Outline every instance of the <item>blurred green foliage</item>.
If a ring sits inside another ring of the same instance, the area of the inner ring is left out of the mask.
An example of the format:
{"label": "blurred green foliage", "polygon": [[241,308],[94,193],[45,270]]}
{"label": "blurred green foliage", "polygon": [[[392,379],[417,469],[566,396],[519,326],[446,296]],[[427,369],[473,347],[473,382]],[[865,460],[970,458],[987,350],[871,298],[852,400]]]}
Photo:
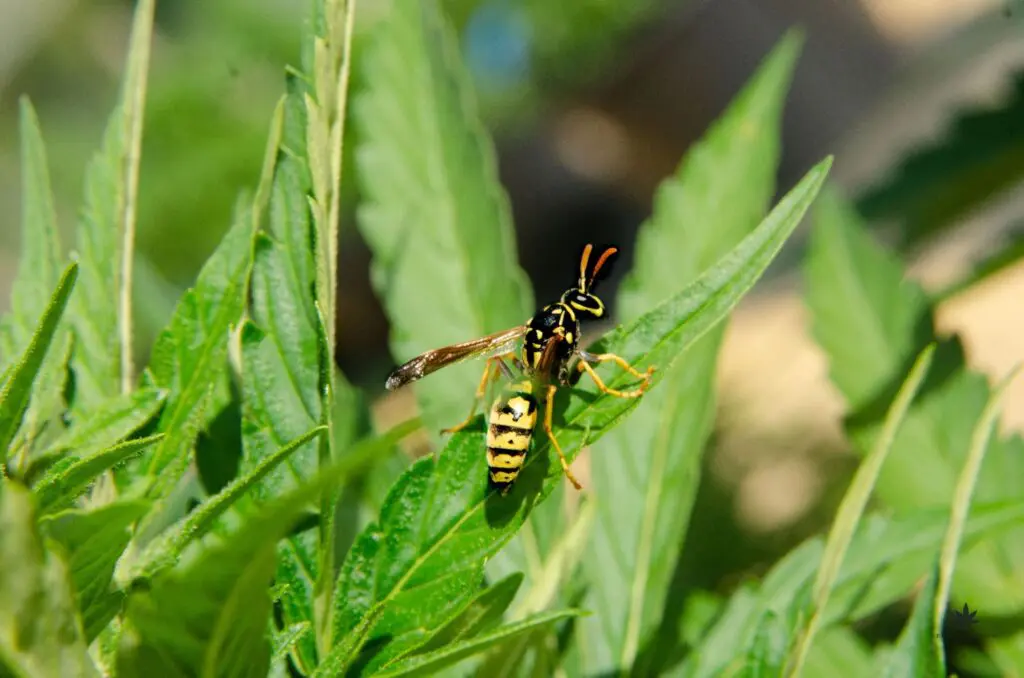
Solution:
{"label": "blurred green foliage", "polygon": [[[659,391],[629,404],[584,388],[561,394],[555,428],[570,457],[602,436],[584,506],[565,510],[560,466],[539,440],[510,502],[501,506],[483,492],[479,423],[411,466],[394,449],[420,422],[374,433],[364,394],[333,370],[322,244],[331,235],[324,143],[334,103],[326,93],[340,61],[322,60],[342,34],[331,2],[187,1],[160,4],[145,116],[135,294],[141,383],[124,386],[116,310],[120,207],[123,105],[107,118],[117,87],[110,37],[128,23],[133,3],[75,4],[36,59],[21,68],[11,89],[30,93],[42,114],[22,105],[22,246],[12,305],[0,331],[0,439],[5,462],[0,497],[0,568],[11,576],[0,610],[0,669],[31,674],[55,661],[88,675],[117,666],[121,674],[261,675],[290,668],[305,675],[470,673],[666,675],[775,675],[803,661],[804,675],[926,675],[945,663],[1024,673],[1024,629],[1020,625],[1021,438],[991,435],[1002,391],[970,368],[958,341],[937,335],[929,296],[908,278],[901,257],[875,243],[861,217],[898,223],[904,248],[958,226],[960,218],[1020,183],[1021,77],[1002,103],[956,114],[944,135],[910,155],[851,206],[833,189],[818,204],[805,269],[812,327],[849,410],[844,433],[860,454],[879,441],[892,460],[856,494],[882,510],[841,514],[832,529],[840,544],[815,537],[788,551],[791,534],[762,552],[766,576],[712,593],[693,573],[695,560],[720,583],[758,547],[723,537],[737,529],[723,497],[701,512],[703,455],[714,447],[715,368],[724,317],[762,272],[816,195],[829,165],[822,162],[766,216],[780,145],[779,121],[797,45],[785,40],[660,190],[617,307],[627,322],[596,344],[658,367]],[[497,178],[489,130],[530,124],[546,105],[597,78],[628,34],[657,12],[657,2],[452,1],[390,7],[363,3],[352,40],[354,114],[345,136],[341,248],[352,245],[356,220],[373,258],[372,282],[390,318],[395,357],[515,324],[535,303],[517,261],[511,211]],[[444,373],[418,390],[424,426],[434,432],[463,410],[475,380],[469,367]],[[941,625],[950,596],[1001,618],[964,642]],[[963,291],[1023,252],[1004,242],[990,260],[951,288]],[[86,256],[68,269],[59,241],[86,205],[74,243]],[[805,658],[793,648],[814,613],[823,623]],[[906,627],[879,640],[862,629],[885,616]],[[926,377],[910,365],[931,342],[939,345]],[[27,645],[12,619],[39,618]],[[0,124],[13,126],[13,102],[0,109]],[[924,578],[911,612],[899,607]],[[969,642],[981,648],[962,661],[959,652]]]}

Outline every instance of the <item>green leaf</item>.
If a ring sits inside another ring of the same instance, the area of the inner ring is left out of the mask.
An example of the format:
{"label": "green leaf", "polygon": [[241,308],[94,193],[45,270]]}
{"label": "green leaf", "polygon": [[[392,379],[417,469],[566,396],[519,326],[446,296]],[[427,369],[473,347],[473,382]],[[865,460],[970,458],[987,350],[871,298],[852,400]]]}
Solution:
{"label": "green leaf", "polygon": [[858,209],[870,220],[900,220],[903,248],[911,246],[957,223],[958,219],[1024,177],[1024,71],[1014,72],[1005,100],[993,105],[978,104],[956,113],[944,134],[937,139],[910,151],[890,174],[868,188],[857,200]]}
{"label": "green leaf", "polygon": [[[325,414],[320,388],[325,362],[322,327],[315,301],[316,265],[311,240],[312,225],[308,197],[312,189],[307,169],[301,159],[305,144],[305,108],[302,82],[293,74],[288,81],[289,93],[283,108],[281,148],[277,155],[268,196],[268,209],[263,230],[257,235],[250,287],[249,319],[242,325],[241,340],[242,352],[243,472],[251,469],[283,445],[322,423]],[[305,621],[315,626],[313,603],[318,570],[317,533],[308,530],[285,541],[280,548],[277,580],[289,584],[281,602],[285,627]],[[309,477],[317,470],[319,451],[315,440],[301,447],[254,489],[258,499],[277,496]],[[293,657],[305,674],[315,666],[315,633],[302,637]]]}
{"label": "green leaf", "polygon": [[[577,609],[535,614],[517,623],[502,626],[490,632],[484,633],[467,640],[451,644],[433,652],[409,658],[392,668],[373,675],[383,678],[395,678],[401,676],[433,675],[436,671],[487,649],[529,633],[538,628],[581,614]],[[325,669],[317,672],[314,676],[328,676],[333,668],[325,663]]]}
{"label": "green leaf", "polygon": [[937,565],[932,570],[916,600],[911,615],[886,663],[883,678],[902,678],[906,676],[947,676],[944,654],[941,650],[941,635],[934,619],[933,610],[936,599],[939,573]]}
{"label": "green leaf", "polygon": [[87,652],[80,619],[77,614],[66,566],[56,554],[47,551],[35,527],[35,517],[30,493],[20,484],[0,479],[0,569],[4,574],[0,579],[0,673],[6,676],[33,677],[53,676],[86,677],[99,675]]}
{"label": "green leaf", "polygon": [[[627,423],[612,430],[592,452],[590,468],[598,505],[598,520],[584,563],[590,583],[590,606],[594,612],[581,635],[587,672],[628,671],[642,648],[649,648],[661,618],[675,562],[680,552],[700,478],[702,454],[714,421],[716,360],[724,329],[724,323],[688,349],[681,363],[664,373],[665,386],[645,397],[644,405]],[[641,227],[633,270],[622,285],[617,304],[618,314],[627,322],[689,284],[750,232],[763,216],[774,192],[783,102],[802,40],[793,32],[778,45],[725,114],[689,153],[675,175],[661,183],[656,196],[653,217]]]}
{"label": "green leaf", "polygon": [[167,529],[147,546],[139,557],[123,567],[124,574],[119,574],[119,579],[127,585],[134,580],[151,577],[161,570],[174,564],[187,546],[209,532],[217,518],[221,516],[276,467],[283,463],[303,445],[323,434],[326,427],[317,427],[284,446],[247,473],[237,478],[179,522]]}
{"label": "green leaf", "polygon": [[359,467],[344,460],[326,467],[313,478],[284,495],[270,501],[254,515],[250,516],[239,530],[215,542],[203,542],[198,553],[186,565],[162,572],[152,579],[148,587],[138,587],[129,596],[124,630],[118,655],[118,666],[120,675],[265,676],[271,655],[267,629],[271,613],[271,600],[268,589],[274,575],[276,544],[295,527],[301,512],[323,492],[330,491]]}
{"label": "green leaf", "polygon": [[151,419],[164,403],[165,393],[159,389],[141,388],[126,394],[114,396],[96,406],[89,416],[75,421],[72,426],[52,442],[45,450],[35,457],[26,475],[30,478],[36,477],[56,458],[70,451],[80,458],[88,457],[121,441]]}
{"label": "green leaf", "polygon": [[[829,357],[831,377],[850,404],[849,429],[858,449],[867,450],[878,433],[877,414],[885,409],[913,356],[928,343],[936,340],[932,312],[920,287],[905,278],[900,262],[872,241],[850,208],[834,194],[826,194],[818,204],[806,267],[807,302],[811,311],[813,333]],[[956,340],[939,341],[933,371],[900,431],[876,485],[876,497],[896,510],[949,505],[960,466],[964,463],[973,428],[990,396],[986,378],[965,368],[963,349]],[[961,557],[956,580],[957,594],[994,613],[1012,613],[1024,590],[1015,573],[1024,567],[1024,532],[996,542],[987,543]],[[1020,499],[1020,485],[1009,481],[1024,472],[1019,440],[995,441],[980,471],[977,493],[980,502]]]}
{"label": "green leaf", "polygon": [[[62,271],[61,251],[45,149],[36,113],[26,97],[20,100],[21,128],[22,202],[21,245],[17,275],[11,285],[11,312],[0,324],[0,364],[6,365],[25,349],[39,320],[40,310],[46,307],[53,289],[58,285]],[[42,428],[64,409],[63,395],[70,338],[66,323],[61,323],[54,338],[55,348],[41,368],[33,397],[24,415],[21,436],[30,445],[35,441]]]}
{"label": "green leaf", "polygon": [[933,338],[926,295],[916,283],[905,278],[903,267],[898,258],[879,247],[859,226],[856,215],[831,188],[826,188],[815,206],[814,221],[806,263],[806,302],[812,313],[812,327],[816,340],[829,352],[831,380],[840,388],[854,411],[867,405],[896,374],[906,374],[909,363]]}
{"label": "green leaf", "polygon": [[[416,3],[392,3],[385,18],[378,22],[362,57],[366,85],[352,105],[358,131],[357,166],[363,199],[358,212],[359,229],[373,253],[372,281],[391,322],[392,355],[403,361],[426,350],[471,339],[524,323],[532,311],[531,293],[525,275],[517,265],[509,204],[498,182],[493,149],[480,124],[454,38],[435,0]],[[415,385],[420,411],[431,432],[462,420],[480,376],[480,365],[455,365]]]}
{"label": "green leaf", "polygon": [[[355,2],[327,1],[314,4],[314,34],[304,41],[306,48],[312,47],[312,58],[303,63],[312,85],[312,91],[305,99],[307,120],[306,137],[307,162],[313,189],[310,199],[317,253],[316,297],[323,313],[328,355],[335,355],[337,265],[338,253],[344,125],[346,120]],[[324,405],[329,412],[329,402]]]}
{"label": "green leaf", "polygon": [[108,120],[102,148],[92,159],[86,171],[84,208],[76,231],[76,243],[83,269],[80,293],[73,308],[71,317],[76,337],[72,366],[75,372],[75,410],[81,414],[89,413],[103,400],[120,392],[127,392],[132,384],[130,295],[138,177],[146,82],[152,32],[154,0],[147,0],[136,5],[120,100]]}
{"label": "green leaf", "polygon": [[416,650],[416,654],[430,653],[457,642],[474,636],[481,632],[486,631],[500,623],[503,614],[511,603],[523,580],[522,573],[515,573],[481,591],[463,612],[442,628],[426,643]]}
{"label": "green leaf", "polygon": [[821,565],[815,578],[810,608],[806,611],[809,618],[798,632],[795,645],[789,656],[785,675],[799,678],[810,647],[821,624],[825,608],[856,529],[862,517],[883,464],[890,451],[897,431],[904,421],[910,406],[931,366],[935,348],[933,343],[921,353],[900,389],[887,414],[881,434],[855,474],[839,506],[827,539]]}
{"label": "green leaf", "polygon": [[871,651],[871,647],[856,631],[844,626],[836,626],[822,630],[809,655],[804,675],[810,678],[866,678],[879,675],[875,657]]}
{"label": "green leaf", "polygon": [[229,333],[241,318],[245,300],[246,282],[252,260],[253,221],[248,207],[239,206],[232,226],[200,272],[195,286],[185,292],[168,327],[158,337],[151,356],[150,373],[153,384],[167,391],[166,403],[156,429],[167,434],[149,458],[148,474],[156,480],[150,494],[156,498],[163,498],[179,480],[187,465],[207,407],[220,377],[227,368]]}
{"label": "green leaf", "polygon": [[47,514],[77,498],[99,475],[121,463],[139,454],[148,447],[159,442],[165,434],[158,434],[149,437],[132,439],[86,456],[75,456],[67,458],[71,463],[62,464],[45,475],[33,488],[42,514]]}
{"label": "green leaf", "polygon": [[[318,322],[319,366],[320,423],[328,427],[328,434],[320,439],[318,454],[321,466],[336,457],[339,442],[345,447],[357,437],[353,431],[339,436],[334,425],[341,423],[336,416],[335,398],[355,405],[341,413],[350,423],[367,418],[365,404],[358,400],[352,387],[334,367],[332,358],[336,353],[337,309],[337,275],[344,126],[346,121],[355,1],[324,0],[313,4],[312,29],[304,41],[304,69],[311,89],[304,98],[306,121],[305,157],[311,189],[308,195],[315,265],[315,307]],[[323,495],[320,507],[318,576],[315,582],[316,598],[313,611],[329,614],[335,579],[337,540],[335,521],[340,490]],[[317,639],[323,646],[330,621],[319,617],[315,627],[319,632]]]}
{"label": "green leaf", "polygon": [[[484,650],[514,639],[537,629],[562,620],[581,615],[581,610],[573,609],[566,609],[556,611],[539,613],[514,624],[510,624],[463,641],[444,646],[440,649],[424,654],[418,654],[385,671],[373,675],[382,677],[393,678],[399,676],[432,676],[440,669],[450,666]],[[326,663],[313,675],[317,677],[334,675],[335,667]]]}
{"label": "green leaf", "polygon": [[[860,618],[904,596],[928,569],[946,530],[949,510],[942,508],[910,511],[891,518],[872,514],[861,521],[841,568],[826,611],[824,625]],[[777,612],[802,608],[809,600],[812,583],[821,564],[824,542],[820,536],[804,542],[775,564],[756,591],[753,600],[747,588],[732,597],[718,620],[696,643],[701,651],[688,657],[678,674],[694,678],[718,676],[723,667],[749,647],[756,632],[756,623],[770,610]],[[974,544],[1014,528],[1024,516],[1024,501],[974,506],[966,527],[966,542]],[[896,574],[895,581],[889,581],[892,572]]]}
{"label": "green leaf", "polygon": [[[502,549],[487,561],[486,570],[488,577],[496,579],[521,571],[525,577],[516,603],[510,611],[510,620],[516,621],[528,614],[545,610],[549,604],[560,604],[565,608],[581,602],[577,599],[572,605],[567,597],[558,592],[552,597],[551,586],[565,574],[561,569],[561,564],[575,563],[586,554],[583,547],[593,525],[595,506],[587,504],[588,518],[586,524],[581,524],[579,512],[571,520],[565,499],[565,493],[574,489],[559,484],[545,502],[534,508],[518,531]],[[565,546],[565,538],[572,532],[579,550],[567,558],[562,554],[556,553],[554,549]],[[517,646],[526,651],[533,637],[529,636],[520,639]],[[515,656],[510,654],[507,661],[516,662]],[[508,648],[504,647],[499,649],[504,653]]]}
{"label": "green leaf", "polygon": [[[543,562],[532,563],[537,554],[531,554],[527,561],[531,563],[530,587],[509,610],[508,619],[516,621],[562,603],[577,604],[582,597],[572,586],[573,578],[577,573],[580,562],[587,554],[585,547],[591,534],[596,514],[596,502],[584,498],[580,503],[574,515],[565,526],[548,520],[548,528],[562,528],[562,534],[551,536],[550,545],[545,544]],[[475,675],[485,677],[500,675],[509,667],[521,663],[532,646],[538,654],[545,651],[549,645],[557,645],[556,630],[550,628],[548,637],[540,637],[540,631],[494,648],[477,668]],[[541,522],[536,516],[551,508],[561,509],[561,497],[550,496],[530,516],[516,536],[521,537],[529,536],[533,543],[524,539],[523,546],[539,546],[534,535],[527,535],[531,528]],[[504,554],[515,543],[513,539],[498,555]],[[552,494],[556,494],[568,486],[562,483]]]}
{"label": "green leaf", "polygon": [[973,499],[978,483],[983,463],[1000,411],[1002,400],[1009,385],[1020,371],[1021,367],[1019,363],[1004,380],[994,390],[972,431],[971,442],[964,465],[954,489],[949,528],[945,537],[940,557],[935,612],[935,625],[939,627],[949,594],[953,571]]}
{"label": "green leaf", "polygon": [[790,638],[790,630],[793,626],[773,611],[768,611],[760,620],[754,640],[745,656],[737,659],[735,671],[727,671],[725,675],[738,678],[772,678],[781,675],[785,654]]}
{"label": "green leaf", "polygon": [[40,526],[47,536],[60,544],[65,552],[87,643],[92,642],[120,609],[125,595],[111,587],[112,578],[117,561],[129,543],[131,525],[145,514],[149,507],[149,502],[134,499],[116,501],[91,510],[70,510],[44,517],[40,521]]}
{"label": "green leaf", "polygon": [[72,263],[65,270],[43,313],[31,338],[0,391],[0,464],[6,464],[10,444],[19,428],[31,397],[36,379],[42,367],[48,350],[58,330],[59,324],[78,275],[78,264]]}
{"label": "green leaf", "polygon": [[[478,586],[480,565],[512,536],[536,503],[545,499],[563,478],[558,459],[547,451],[542,435],[509,496],[502,497],[489,492],[479,434],[466,431],[455,434],[437,460],[430,456],[417,461],[397,482],[386,500],[379,522],[366,529],[352,548],[342,568],[342,582],[337,590],[334,638],[343,641],[323,662],[339,667],[349,666],[366,643],[375,642],[376,659],[383,661],[392,643],[400,647],[432,624],[442,624],[447,610],[474,594]],[[758,228],[689,287],[598,342],[601,351],[615,351],[637,366],[655,365],[665,371],[688,346],[723,319],[764,270],[803,215],[827,175],[830,158],[816,167],[786,196]],[[586,439],[593,442],[638,403],[591,392],[571,400],[557,422],[556,434],[571,458]],[[619,388],[627,379],[621,376],[608,385]],[[651,381],[656,385],[661,378],[657,371]]]}

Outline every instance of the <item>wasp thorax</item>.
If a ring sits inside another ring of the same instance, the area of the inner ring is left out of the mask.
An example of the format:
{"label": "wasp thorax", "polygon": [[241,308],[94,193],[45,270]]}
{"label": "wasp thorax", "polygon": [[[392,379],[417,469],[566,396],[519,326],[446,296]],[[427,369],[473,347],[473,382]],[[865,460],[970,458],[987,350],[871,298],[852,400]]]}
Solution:
{"label": "wasp thorax", "polygon": [[596,318],[603,317],[605,312],[604,304],[599,298],[592,294],[583,292],[577,288],[573,288],[564,293],[562,297],[562,302],[568,305],[575,311]]}

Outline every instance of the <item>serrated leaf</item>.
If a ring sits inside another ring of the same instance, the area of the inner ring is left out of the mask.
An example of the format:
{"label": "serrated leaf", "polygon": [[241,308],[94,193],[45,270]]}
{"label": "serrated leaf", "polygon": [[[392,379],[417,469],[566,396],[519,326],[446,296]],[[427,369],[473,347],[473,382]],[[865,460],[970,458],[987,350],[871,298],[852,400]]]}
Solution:
{"label": "serrated leaf", "polygon": [[313,12],[317,15],[312,36],[303,42],[313,47],[313,61],[304,64],[306,72],[311,75],[312,93],[304,97],[308,118],[306,146],[308,168],[313,189],[310,202],[313,216],[317,258],[316,295],[323,313],[328,355],[335,355],[337,265],[338,251],[344,126],[346,122],[355,2],[330,0],[314,5]]}
{"label": "serrated leaf", "polygon": [[44,517],[40,521],[41,529],[64,548],[87,643],[92,642],[120,609],[125,594],[111,586],[115,565],[130,541],[130,526],[149,509],[149,503],[142,500],[130,499],[117,501],[89,510],[70,510]]}
{"label": "serrated leaf", "polygon": [[806,611],[806,621],[801,620],[801,627],[795,631],[796,641],[787,661],[786,676],[799,677],[813,641],[821,625],[824,612],[844,558],[869,500],[880,471],[891,448],[896,434],[906,416],[910,406],[931,366],[935,348],[934,343],[922,351],[889,408],[882,431],[870,452],[861,463],[840,503],[827,538],[820,568],[815,578],[810,605]]}
{"label": "serrated leaf", "polygon": [[[366,85],[352,105],[360,145],[356,154],[363,201],[358,212],[359,229],[373,253],[372,282],[390,318],[392,355],[403,361],[426,350],[500,331],[525,322],[532,311],[531,293],[525,275],[517,265],[509,205],[498,182],[493,150],[481,127],[453,35],[435,0],[417,3],[393,3],[375,29],[362,55]],[[455,365],[414,386],[423,419],[431,424],[430,434],[461,421],[480,375],[479,365]]]}
{"label": "serrated leaf", "polygon": [[[312,224],[308,196],[311,190],[309,172],[302,161],[306,121],[302,82],[293,74],[288,81],[289,93],[283,108],[281,149],[277,156],[268,196],[268,208],[263,229],[257,236],[250,286],[249,320],[243,325],[241,336],[243,371],[242,396],[243,422],[242,471],[249,470],[274,451],[322,422],[324,413],[321,397],[322,355],[322,327],[315,303],[316,266],[311,239]],[[276,579],[289,585],[281,600],[283,625],[310,622],[316,629],[313,601],[318,571],[317,533],[308,530],[281,543]],[[261,499],[281,494],[316,472],[319,451],[315,441],[303,446],[255,488],[255,496]],[[316,633],[301,638],[292,657],[306,674],[316,663]]]}
{"label": "serrated leaf", "polygon": [[68,452],[72,452],[78,457],[87,457],[122,440],[151,419],[164,403],[164,394],[161,390],[152,388],[140,388],[127,394],[114,396],[96,406],[88,417],[75,421],[71,427],[50,443],[46,449],[34,457],[33,463],[26,474],[28,478],[38,477],[48,464],[52,463],[54,459]]}
{"label": "serrated leaf", "polygon": [[212,544],[208,544],[185,566],[165,571],[152,580],[147,591],[142,587],[130,594],[118,658],[119,671],[122,675],[257,676],[266,675],[270,659],[270,646],[267,632],[271,611],[269,585],[274,577],[276,544],[295,526],[301,512],[323,492],[330,491],[353,471],[354,465],[343,461],[326,467],[313,478],[287,493],[268,502],[237,531]]}
{"label": "serrated leaf", "polygon": [[[489,491],[479,435],[466,431],[454,435],[437,460],[430,456],[417,461],[397,482],[386,500],[379,522],[363,532],[346,559],[337,591],[334,637],[341,644],[323,661],[337,667],[350,666],[366,643],[375,642],[378,657],[388,649],[387,638],[395,639],[427,629],[418,602],[432,597],[440,586],[449,587],[453,577],[461,577],[459,598],[470,597],[479,585],[479,567],[513,535],[535,504],[545,499],[562,479],[561,467],[554,454],[548,454],[542,437],[525,463],[522,473],[510,495],[501,497]],[[688,346],[718,323],[752,286],[800,220],[824,180],[831,160],[826,159],[807,174],[751,235],[690,286],[632,322],[601,339],[596,350],[617,352],[636,366],[656,365],[665,371]],[[556,432],[568,457],[574,456],[586,436],[591,443],[639,403],[592,392],[555,408],[561,413]],[[622,375],[608,381],[612,388],[621,387],[629,378]],[[429,609],[440,623],[444,609]],[[417,610],[403,621],[399,610]],[[661,373],[655,372],[651,383],[658,384]]]}
{"label": "serrated leaf", "polygon": [[[900,262],[870,239],[853,212],[836,194],[826,194],[817,206],[805,273],[807,296],[815,336],[829,357],[831,377],[850,404],[849,429],[858,449],[867,449],[878,432],[876,413],[886,407],[913,354],[936,337],[932,313],[919,286],[905,278]],[[949,505],[958,469],[966,458],[973,426],[988,400],[989,390],[985,377],[966,369],[962,346],[955,340],[938,341],[933,376],[926,381],[921,397],[901,427],[876,487],[876,497],[899,511],[919,506]],[[997,542],[986,543],[961,558],[956,580],[957,594],[996,613],[1010,613],[1024,594],[1024,590],[1014,574],[1024,563],[1024,543],[1019,534]],[[980,472],[977,494],[979,501],[1013,500],[1020,497],[1020,486],[1006,481],[1022,472],[1021,446],[1012,440],[995,441]]]}
{"label": "serrated leaf", "polygon": [[[872,514],[861,521],[839,573],[825,616],[825,625],[851,619],[857,619],[901,598],[928,569],[946,530],[948,509],[920,509],[890,518]],[[677,674],[695,678],[718,676],[725,665],[748,648],[756,632],[756,622],[769,610],[781,611],[803,607],[809,600],[812,582],[820,565],[824,539],[816,536],[792,550],[773,566],[751,600],[749,592],[733,597],[718,620],[698,641],[700,652],[688,657]],[[1010,503],[976,505],[966,526],[965,541],[974,544],[1012,529],[1024,516],[1024,501]],[[891,571],[898,572],[898,582],[885,581]],[[875,588],[880,588],[883,594],[872,597]]]}
{"label": "serrated leaf", "polygon": [[[11,285],[11,311],[0,324],[0,364],[6,365],[25,349],[39,320],[40,310],[46,307],[53,289],[58,285],[62,271],[61,251],[45,149],[37,116],[28,99],[23,97],[20,102],[21,128],[22,222],[18,272]],[[41,429],[63,410],[63,394],[70,337],[65,323],[61,323],[54,338],[55,348],[41,368],[33,398],[24,415],[21,437],[29,447],[34,443]]]}
{"label": "serrated leaf", "polygon": [[[508,618],[514,622],[563,602],[572,606],[579,603],[582,597],[573,586],[573,578],[578,572],[580,562],[587,554],[585,546],[591,534],[596,513],[595,501],[584,499],[566,526],[549,520],[548,528],[562,528],[562,534],[552,537],[550,546],[545,545],[543,563],[537,563],[530,577],[531,587],[509,610]],[[510,667],[521,663],[524,657],[532,648],[538,657],[534,673],[542,670],[540,658],[548,659],[550,645],[557,645],[557,639],[552,635],[544,638],[539,631],[497,647],[475,668],[475,675],[483,678],[503,674]],[[530,518],[536,518],[537,514],[554,505],[559,509],[560,497],[550,495],[547,500],[530,514]],[[532,526],[542,522],[537,520],[526,520],[517,536],[522,537]],[[512,540],[499,555],[505,553],[516,541]],[[551,494],[556,495],[567,486],[561,485]],[[580,588],[589,584],[577,581]],[[569,670],[563,662],[562,669]]]}
{"label": "serrated leaf", "polygon": [[409,658],[393,668],[373,675],[390,678],[401,676],[431,675],[438,670],[494,646],[511,640],[557,621],[579,615],[582,611],[572,610],[539,613],[516,623],[503,626],[493,631],[479,635],[469,640],[454,643],[434,652]]}
{"label": "serrated leaf", "polygon": [[124,566],[125,574],[118,576],[126,585],[135,579],[152,577],[155,573],[174,564],[188,545],[204,536],[212,527],[215,521],[237,502],[246,493],[305,444],[323,434],[326,427],[317,427],[284,446],[245,474],[237,478],[179,522],[163,531],[161,535],[148,544],[141,555],[128,566]]}
{"label": "serrated leaf", "polygon": [[73,456],[67,458],[71,463],[62,464],[43,476],[33,487],[41,513],[45,515],[69,503],[80,495],[101,474],[139,454],[149,446],[159,443],[165,434],[159,434],[148,437],[132,439],[105,449],[97,451],[87,456]]}
{"label": "serrated leaf", "polygon": [[456,642],[470,638],[500,623],[503,613],[509,606],[523,580],[522,573],[515,573],[481,591],[477,597],[455,618],[437,632],[430,640],[417,650],[416,654],[430,653]]}
{"label": "serrated leaf", "polygon": [[227,368],[229,333],[241,318],[245,300],[246,282],[252,260],[253,221],[248,208],[240,204],[232,226],[200,272],[194,287],[186,291],[179,302],[169,325],[156,340],[151,357],[150,374],[153,383],[167,392],[166,403],[156,429],[167,434],[149,457],[148,474],[155,479],[150,496],[163,498],[179,480],[187,465],[198,432],[203,423],[202,416],[219,378]]}
{"label": "serrated leaf", "polygon": [[76,396],[73,405],[77,413],[86,414],[106,398],[129,389],[122,386],[131,385],[131,322],[130,311],[132,246],[134,242],[135,218],[142,125],[155,0],[144,0],[136,5],[120,100],[108,120],[101,151],[94,155],[86,171],[84,208],[76,230],[76,245],[83,268],[81,289],[71,316],[76,338],[72,364],[75,374]]}
{"label": "serrated leaf", "polygon": [[1004,100],[994,105],[983,106],[978,104],[957,112],[939,138],[909,151],[890,174],[866,189],[857,201],[858,209],[870,220],[900,220],[903,248],[917,244],[956,223],[957,219],[1024,177],[1024,71],[1014,72]]}
{"label": "serrated leaf", "polygon": [[[495,579],[508,576],[516,572],[522,572],[526,577],[518,595],[518,600],[510,612],[510,620],[515,622],[527,614],[542,611],[551,601],[548,590],[553,575],[561,576],[562,572],[549,568],[554,564],[551,559],[560,557],[554,550],[562,537],[572,529],[565,499],[565,492],[574,490],[561,484],[554,489],[551,496],[532,511],[518,531],[506,545],[487,562],[486,569],[488,576]],[[559,593],[556,600],[566,607],[572,607],[567,598]],[[532,637],[520,638],[518,646],[526,650]],[[582,548],[574,556],[575,562],[586,553]],[[538,607],[535,603],[544,599],[545,605]],[[588,532],[593,523],[592,518],[586,528]],[[594,507],[590,506],[588,510],[593,513]],[[516,659],[510,655],[511,662]]]}
{"label": "serrated leaf", "polygon": [[0,479],[0,570],[4,573],[0,580],[0,674],[29,678],[42,678],[50,676],[86,677],[100,676],[89,656],[68,579],[67,567],[57,555],[46,550],[36,528],[31,496],[28,490],[16,483]]}
{"label": "serrated leaf", "polygon": [[10,445],[19,428],[33,392],[33,387],[42,367],[51,344],[58,330],[59,324],[78,275],[78,263],[72,263],[64,271],[43,312],[38,324],[0,391],[0,465],[6,464]]}
{"label": "serrated leaf", "polygon": [[[724,323],[690,347],[681,363],[665,373],[666,386],[646,397],[644,407],[625,424],[612,430],[592,452],[590,467],[599,510],[597,525],[584,562],[590,583],[590,606],[595,615],[584,622],[583,655],[588,672],[628,671],[642,648],[649,645],[661,619],[674,565],[680,551],[699,484],[702,454],[714,420],[716,359],[724,329]],[[652,218],[640,228],[634,267],[622,285],[616,309],[627,322],[697,278],[757,225],[774,193],[783,102],[801,42],[793,32],[776,47],[726,113],[689,153],[677,172],[658,187]]]}

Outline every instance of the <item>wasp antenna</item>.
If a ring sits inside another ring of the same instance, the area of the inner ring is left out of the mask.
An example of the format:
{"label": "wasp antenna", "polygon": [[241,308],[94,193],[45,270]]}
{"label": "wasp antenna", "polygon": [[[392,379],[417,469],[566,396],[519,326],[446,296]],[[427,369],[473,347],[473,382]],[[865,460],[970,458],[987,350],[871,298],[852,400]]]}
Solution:
{"label": "wasp antenna", "polygon": [[614,255],[619,251],[614,247],[608,247],[602,254],[595,265],[591,275],[586,289],[592,287],[597,279],[598,273],[604,264]]}
{"label": "wasp antenna", "polygon": [[588,243],[583,250],[580,261],[580,271],[578,287],[582,290],[586,290],[587,278],[587,269],[592,248],[592,244]]}

